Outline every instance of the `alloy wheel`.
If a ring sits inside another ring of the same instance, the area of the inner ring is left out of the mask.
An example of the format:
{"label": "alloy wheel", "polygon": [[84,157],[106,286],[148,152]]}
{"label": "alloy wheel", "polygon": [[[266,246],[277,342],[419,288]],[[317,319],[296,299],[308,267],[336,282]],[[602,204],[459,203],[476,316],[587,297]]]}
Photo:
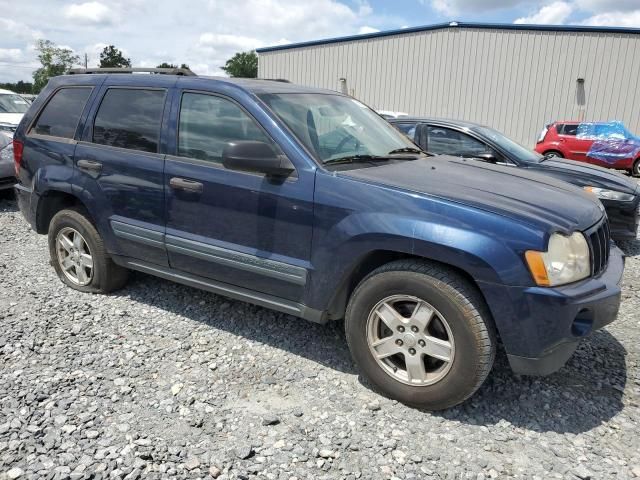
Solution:
{"label": "alloy wheel", "polygon": [[76,230],[70,227],[64,227],[58,234],[56,238],[56,247],[58,262],[66,278],[76,285],[81,286],[86,286],[93,280],[93,258],[91,252],[87,243],[83,236]]}

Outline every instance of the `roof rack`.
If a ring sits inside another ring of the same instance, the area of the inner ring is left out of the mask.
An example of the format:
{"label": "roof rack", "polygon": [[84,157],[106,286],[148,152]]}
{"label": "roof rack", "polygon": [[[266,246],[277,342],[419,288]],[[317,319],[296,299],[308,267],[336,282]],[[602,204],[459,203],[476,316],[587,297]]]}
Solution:
{"label": "roof rack", "polygon": [[197,76],[194,72],[189,69],[183,68],[74,68],[76,69],[71,69],[66,73],[71,75],[76,74],[97,74],[120,73],[148,73],[172,75],[193,76]]}

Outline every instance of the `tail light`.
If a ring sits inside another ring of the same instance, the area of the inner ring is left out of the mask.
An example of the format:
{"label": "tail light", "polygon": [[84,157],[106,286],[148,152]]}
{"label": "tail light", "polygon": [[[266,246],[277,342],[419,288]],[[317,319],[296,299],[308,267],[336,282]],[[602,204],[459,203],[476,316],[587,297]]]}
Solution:
{"label": "tail light", "polygon": [[16,177],[18,177],[20,168],[22,162],[23,156],[23,148],[24,146],[22,142],[14,139],[13,142],[13,149],[14,161],[15,171]]}

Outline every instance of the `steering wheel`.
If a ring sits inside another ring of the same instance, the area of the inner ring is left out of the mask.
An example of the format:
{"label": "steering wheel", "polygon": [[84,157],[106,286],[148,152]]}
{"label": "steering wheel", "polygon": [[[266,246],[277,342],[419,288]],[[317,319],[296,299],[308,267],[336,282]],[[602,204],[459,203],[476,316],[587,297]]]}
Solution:
{"label": "steering wheel", "polygon": [[361,145],[359,139],[349,134],[341,140],[331,154],[334,155],[341,152],[343,148],[349,141],[354,140],[355,142],[355,150],[358,151]]}

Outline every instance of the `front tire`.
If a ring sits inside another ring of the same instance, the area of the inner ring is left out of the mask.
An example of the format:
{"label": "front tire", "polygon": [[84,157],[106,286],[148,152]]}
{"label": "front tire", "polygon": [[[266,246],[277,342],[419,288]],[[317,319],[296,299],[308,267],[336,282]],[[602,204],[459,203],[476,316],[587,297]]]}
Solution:
{"label": "front tire", "polygon": [[416,260],[401,260],[384,265],[367,276],[358,286],[350,299],[345,318],[346,337],[354,360],[368,380],[386,395],[409,405],[435,410],[445,409],[463,402],[477,390],[489,374],[495,358],[495,333],[485,304],[478,291],[458,273],[446,267]]}
{"label": "front tire", "polygon": [[640,158],[638,159],[637,159],[633,165],[631,172],[632,176],[635,177],[640,177]]}
{"label": "front tire", "polygon": [[106,251],[102,240],[95,227],[84,210],[80,209],[65,209],[57,213],[50,222],[48,237],[51,262],[59,278],[67,285],[82,292],[99,293],[108,293],[123,287],[126,283],[128,278],[128,270],[115,264]]}

